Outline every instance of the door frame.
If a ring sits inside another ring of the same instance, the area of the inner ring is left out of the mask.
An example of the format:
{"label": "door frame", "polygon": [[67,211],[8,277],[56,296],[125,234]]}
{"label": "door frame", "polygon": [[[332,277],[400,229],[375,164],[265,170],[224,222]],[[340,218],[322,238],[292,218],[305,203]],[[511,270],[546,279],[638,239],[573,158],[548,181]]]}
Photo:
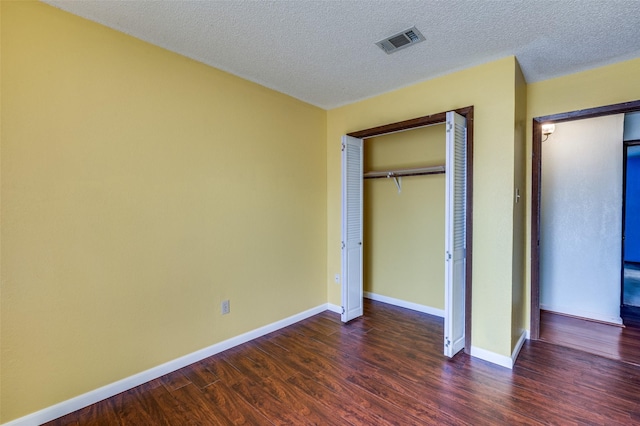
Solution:
{"label": "door frame", "polygon": [[540,336],[540,228],[542,163],[541,159],[542,149],[542,124],[555,124],[563,122],[579,120],[617,114],[621,114],[640,111],[640,100],[592,108],[561,113],[533,118],[532,123],[532,165],[531,196],[530,269],[530,339],[538,340]]}
{"label": "door frame", "polygon": [[[466,185],[467,189],[466,208],[466,256],[465,279],[465,341],[464,352],[470,355],[471,345],[472,284],[473,220],[473,136],[474,106],[470,106],[453,110],[467,119],[467,143],[466,152],[467,168]],[[439,113],[425,116],[349,133],[346,135],[360,139],[365,139],[417,128],[446,123],[446,111]]]}

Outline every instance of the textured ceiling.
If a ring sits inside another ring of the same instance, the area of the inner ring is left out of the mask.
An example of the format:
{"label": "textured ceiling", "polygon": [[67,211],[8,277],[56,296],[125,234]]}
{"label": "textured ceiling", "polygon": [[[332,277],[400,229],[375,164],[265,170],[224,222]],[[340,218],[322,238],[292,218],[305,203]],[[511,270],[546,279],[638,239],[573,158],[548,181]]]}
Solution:
{"label": "textured ceiling", "polygon": [[[516,55],[528,83],[547,79],[640,56],[640,0],[421,0],[417,1],[371,0],[277,0],[141,1],[103,0],[80,1],[46,0],[49,4],[318,106],[329,109],[462,69],[511,55]],[[425,35],[426,41],[388,56],[373,43],[414,25]]]}

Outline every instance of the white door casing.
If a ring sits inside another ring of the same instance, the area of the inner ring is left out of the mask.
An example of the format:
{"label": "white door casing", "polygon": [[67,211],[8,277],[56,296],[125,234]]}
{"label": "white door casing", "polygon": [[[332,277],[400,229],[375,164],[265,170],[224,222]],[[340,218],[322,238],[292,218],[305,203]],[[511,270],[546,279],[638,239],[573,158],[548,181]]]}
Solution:
{"label": "white door casing", "polygon": [[445,306],[444,329],[444,355],[452,357],[464,348],[465,334],[465,280],[466,258],[466,142],[466,118],[452,111],[446,113],[446,173],[445,218]]}
{"label": "white door casing", "polygon": [[363,315],[363,248],[362,244],[363,228],[363,140],[344,135],[342,139],[342,268],[341,274],[342,290],[342,308],[341,321],[346,322]]}

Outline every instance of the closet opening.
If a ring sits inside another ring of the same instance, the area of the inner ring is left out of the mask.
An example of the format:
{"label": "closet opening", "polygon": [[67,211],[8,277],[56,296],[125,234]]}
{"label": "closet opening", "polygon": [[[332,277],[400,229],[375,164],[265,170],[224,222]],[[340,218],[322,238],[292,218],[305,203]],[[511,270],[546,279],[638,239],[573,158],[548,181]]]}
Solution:
{"label": "closet opening", "polygon": [[[473,106],[350,133],[343,138],[342,267],[342,320],[346,322],[363,315],[363,297],[382,301],[441,316],[446,312],[444,352],[450,357],[463,348],[469,354],[471,343],[471,303],[473,167]],[[421,291],[421,297],[441,298],[445,290],[445,308],[429,312],[428,303],[404,303],[416,289]],[[421,276],[424,283],[444,280],[439,288],[425,296],[424,289],[418,289]],[[406,278],[415,285],[392,289],[388,283]],[[426,252],[419,241],[431,235],[434,239]],[[367,293],[363,292],[363,275],[370,285]],[[379,298],[379,294],[392,294],[395,290],[399,296]],[[420,216],[434,217],[434,223],[425,222],[426,218]],[[416,220],[410,224],[403,223],[408,217]],[[406,157],[412,148],[416,158]],[[422,140],[430,145],[417,148]],[[402,247],[403,235],[409,247]],[[371,282],[372,275],[378,275],[376,283]],[[429,204],[433,204],[433,211],[429,211]],[[388,274],[382,278],[380,271]],[[401,254],[394,253],[394,246]],[[439,247],[433,244],[439,239]],[[444,285],[448,282],[458,285]]]}

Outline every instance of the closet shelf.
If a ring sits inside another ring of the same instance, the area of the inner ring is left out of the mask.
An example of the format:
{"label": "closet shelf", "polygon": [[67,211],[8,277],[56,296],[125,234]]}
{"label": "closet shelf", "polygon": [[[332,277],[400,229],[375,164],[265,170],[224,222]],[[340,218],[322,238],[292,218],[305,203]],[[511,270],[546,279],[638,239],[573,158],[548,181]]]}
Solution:
{"label": "closet shelf", "polygon": [[375,171],[366,172],[362,175],[364,179],[389,178],[399,177],[406,176],[415,176],[436,174],[440,174],[445,173],[445,166],[434,166],[428,167],[406,169]]}

